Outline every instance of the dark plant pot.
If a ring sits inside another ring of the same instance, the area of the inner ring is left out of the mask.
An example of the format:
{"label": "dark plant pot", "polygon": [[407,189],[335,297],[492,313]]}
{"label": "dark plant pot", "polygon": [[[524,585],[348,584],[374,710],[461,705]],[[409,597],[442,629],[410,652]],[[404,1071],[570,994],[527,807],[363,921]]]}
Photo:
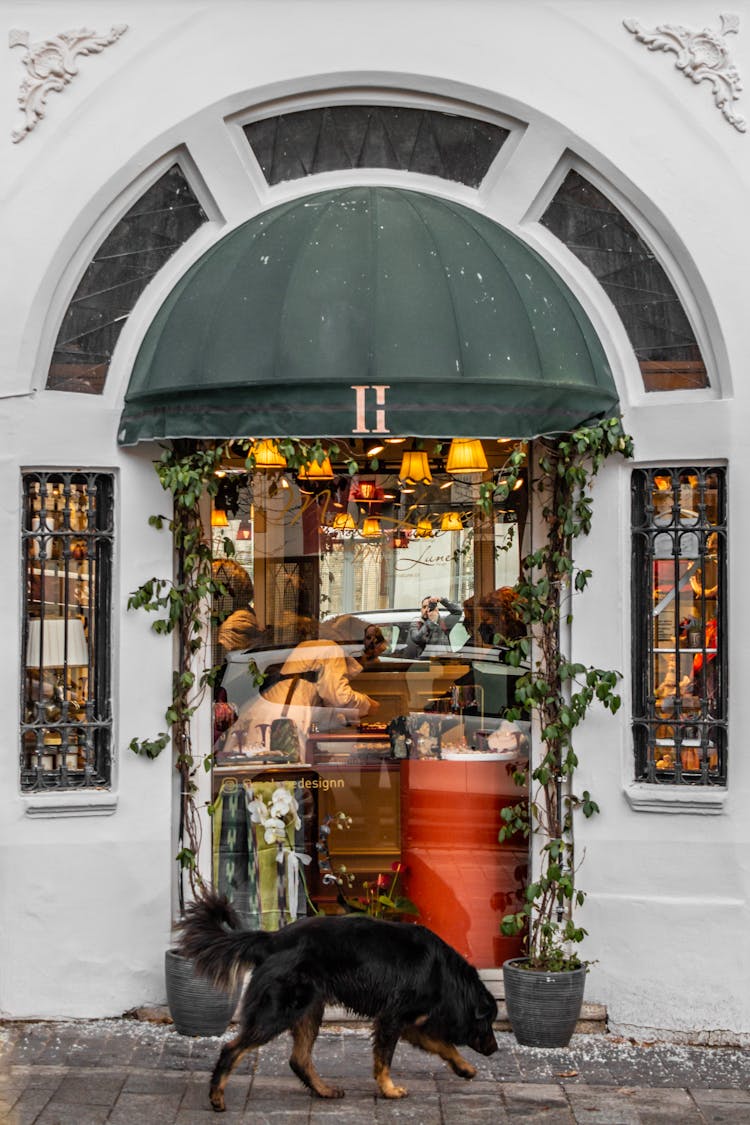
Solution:
{"label": "dark plant pot", "polygon": [[196,975],[192,962],[169,949],[165,954],[165,975],[168,1006],[176,1029],[181,1035],[198,1036],[222,1036],[230,1021],[239,999],[239,990],[231,995],[214,987],[210,982]]}
{"label": "dark plant pot", "polygon": [[568,971],[556,972],[534,971],[523,968],[524,959],[518,958],[504,962],[503,970],[506,1010],[516,1039],[520,1045],[542,1047],[563,1047],[568,1045],[580,1015],[585,987],[586,967]]}

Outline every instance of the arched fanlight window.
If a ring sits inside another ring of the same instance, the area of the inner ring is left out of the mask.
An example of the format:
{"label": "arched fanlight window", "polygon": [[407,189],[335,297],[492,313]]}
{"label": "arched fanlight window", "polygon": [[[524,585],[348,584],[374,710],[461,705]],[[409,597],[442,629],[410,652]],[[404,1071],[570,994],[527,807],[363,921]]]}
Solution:
{"label": "arched fanlight window", "polygon": [[207,218],[178,165],[174,165],[149,188],[120,220],[98,248],[84,274],[64,316],[55,345],[47,378],[47,389],[93,394],[102,394],[113,352],[121,331],[143,290],[159,270]]}
{"label": "arched fanlight window", "polygon": [[704,362],[690,322],[664,269],[642,237],[611,201],[578,172],[571,169],[540,220],[595,276],[610,298],[621,318],[639,363],[646,391],[705,388],[709,383]]}
{"label": "arched fanlight window", "polygon": [[360,168],[386,168],[435,176],[478,188],[509,134],[509,130],[483,120],[421,108],[379,105],[335,105],[297,111],[254,121],[244,128],[245,135],[269,185],[330,171]]}

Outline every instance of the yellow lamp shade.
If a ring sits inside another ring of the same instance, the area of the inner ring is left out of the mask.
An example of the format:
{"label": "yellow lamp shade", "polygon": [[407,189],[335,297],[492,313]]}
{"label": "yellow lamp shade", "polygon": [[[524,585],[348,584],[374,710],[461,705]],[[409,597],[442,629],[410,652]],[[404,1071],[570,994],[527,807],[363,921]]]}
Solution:
{"label": "yellow lamp shade", "polygon": [[257,469],[281,469],[286,467],[287,463],[286,459],[279,449],[276,443],[272,440],[261,440],[255,442],[252,447],[251,452]]}
{"label": "yellow lamp shade", "polygon": [[427,518],[423,518],[419,520],[416,529],[416,536],[420,538],[431,537],[433,533],[433,529],[431,521]]}
{"label": "yellow lamp shade", "polygon": [[225,510],[218,508],[213,508],[211,514],[211,527],[224,527],[228,526],[228,518]]}
{"label": "yellow lamp shade", "polygon": [[459,512],[454,511],[443,513],[441,524],[441,531],[461,531],[463,526]]}
{"label": "yellow lamp shade", "polygon": [[449,451],[446,466],[447,472],[453,474],[479,473],[488,470],[488,463],[480,441],[476,439],[453,439]]}
{"label": "yellow lamp shade", "polygon": [[381,533],[380,520],[376,517],[366,517],[363,522],[362,531],[362,535],[365,537],[378,537]]}
{"label": "yellow lamp shade", "polygon": [[356,524],[354,519],[351,514],[342,512],[335,515],[333,520],[332,527],[334,531],[348,531],[356,529]]}
{"label": "yellow lamp shade", "polygon": [[424,451],[406,451],[403,455],[399,479],[408,484],[428,484],[433,482],[427,455]]}
{"label": "yellow lamp shade", "polygon": [[313,459],[300,468],[298,476],[301,480],[316,481],[329,481],[334,479],[334,475],[329,457],[327,455],[321,463]]}

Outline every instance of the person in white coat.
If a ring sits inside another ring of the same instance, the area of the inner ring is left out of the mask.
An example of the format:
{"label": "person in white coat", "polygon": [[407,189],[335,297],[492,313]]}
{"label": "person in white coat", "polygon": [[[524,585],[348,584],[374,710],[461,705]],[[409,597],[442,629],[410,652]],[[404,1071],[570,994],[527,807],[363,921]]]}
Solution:
{"label": "person in white coat", "polygon": [[282,665],[280,677],[267,687],[262,687],[260,693],[241,710],[237,720],[228,731],[223,749],[216,754],[219,761],[223,755],[249,754],[262,758],[264,750],[269,748],[269,732],[272,721],[283,716],[293,720],[299,733],[300,745],[304,747],[313,722],[323,729],[330,729],[375,712],[380,705],[377,701],[353,688],[350,679],[361,671],[361,666],[354,658],[347,656],[342,647],[332,640],[313,639],[300,642]]}

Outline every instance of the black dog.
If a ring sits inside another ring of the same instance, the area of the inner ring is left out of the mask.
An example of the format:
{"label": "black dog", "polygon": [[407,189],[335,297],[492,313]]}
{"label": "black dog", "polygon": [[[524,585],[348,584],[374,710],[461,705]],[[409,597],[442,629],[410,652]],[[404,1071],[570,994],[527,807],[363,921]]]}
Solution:
{"label": "black dog", "polygon": [[193,961],[198,972],[219,986],[230,990],[251,966],[254,970],[242,1002],[239,1036],[223,1047],[211,1078],[210,1099],[214,1110],[224,1111],[224,1090],[233,1067],[244,1053],[267,1042],[285,1030],[290,1030],[294,1043],[289,1066],[305,1085],[323,1099],[343,1097],[343,1089],[327,1084],[316,1071],[311,1056],[327,1002],[336,1002],[356,1014],[373,1019],[374,1075],[383,1097],[402,1098],[407,1090],[393,1083],[389,1071],[398,1038],[441,1057],[460,1076],[470,1080],[477,1071],[459,1054],[454,1044],[465,1044],[484,1056],[498,1050],[492,1027],[498,1006],[472,966],[437,936],[420,925],[388,922],[359,915],[305,917],[276,932],[244,931],[228,902],[212,892],[190,905],[180,926],[179,953]]}

